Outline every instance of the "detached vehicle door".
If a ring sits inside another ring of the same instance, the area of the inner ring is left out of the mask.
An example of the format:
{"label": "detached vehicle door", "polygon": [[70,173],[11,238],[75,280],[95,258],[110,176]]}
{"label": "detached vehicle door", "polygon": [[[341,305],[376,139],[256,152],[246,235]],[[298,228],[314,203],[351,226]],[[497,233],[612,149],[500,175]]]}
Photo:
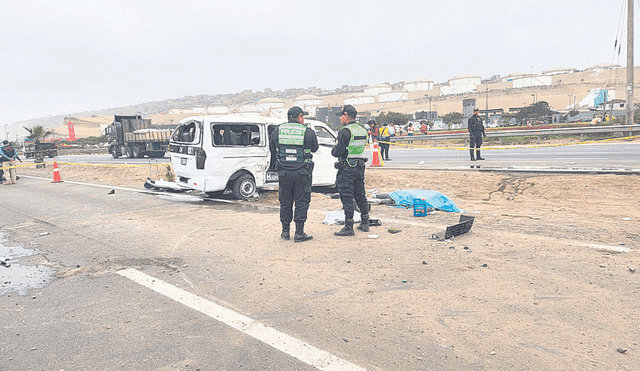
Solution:
{"label": "detached vehicle door", "polygon": [[313,174],[313,186],[331,186],[335,185],[337,171],[333,164],[338,160],[331,155],[331,150],[335,145],[337,137],[336,133],[324,123],[316,120],[305,120],[305,124],[309,125],[316,133],[319,145],[319,148],[317,152],[313,154],[314,167]]}
{"label": "detached vehicle door", "polygon": [[203,190],[205,183],[205,179],[204,164],[206,159],[206,155],[203,149],[203,118],[190,118],[183,121],[174,131],[171,136],[169,147],[171,160],[176,177],[176,183],[195,189]]}

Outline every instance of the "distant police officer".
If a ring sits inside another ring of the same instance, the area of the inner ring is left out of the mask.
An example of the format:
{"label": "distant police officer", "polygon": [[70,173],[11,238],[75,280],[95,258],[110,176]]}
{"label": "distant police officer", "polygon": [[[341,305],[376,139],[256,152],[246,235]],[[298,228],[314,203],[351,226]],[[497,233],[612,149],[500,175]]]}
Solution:
{"label": "distant police officer", "polygon": [[344,126],[338,133],[336,145],[332,150],[332,155],[340,160],[335,164],[338,169],[336,183],[345,214],[345,226],[339,231],[333,233],[338,236],[355,236],[353,227],[354,221],[354,212],[356,203],[360,210],[362,222],[357,228],[365,232],[369,232],[369,206],[367,202],[364,181],[365,166],[366,158],[364,154],[364,150],[367,139],[367,131],[354,121],[358,111],[351,105],[345,105],[340,113],[340,122]]}
{"label": "distant police officer", "polygon": [[[316,135],[314,130],[304,125],[304,116],[309,114],[298,107],[292,107],[288,112],[288,123],[282,124],[270,134],[270,146],[271,152],[276,154],[279,183],[280,219],[282,225],[281,237],[286,240],[290,240],[290,221],[295,220],[296,231],[294,237],[294,242],[301,242],[310,240],[314,237],[304,232],[304,224],[306,220],[311,197],[311,183],[313,167],[312,152],[316,152],[319,147]],[[295,218],[292,210],[295,201]]]}
{"label": "distant police officer", "polygon": [[16,176],[15,161],[16,159],[22,162],[17,153],[17,152],[8,140],[4,140],[0,149],[0,167],[6,168],[6,172],[3,174],[6,180],[5,185],[16,184],[17,174]]}
{"label": "distant police officer", "polygon": [[[480,156],[480,147],[482,144],[482,140],[483,136],[486,137],[485,130],[482,119],[479,115],[479,109],[475,108],[472,116],[468,120],[468,129],[470,136],[470,153],[471,161],[482,160],[486,160]],[[473,155],[475,150],[475,156]]]}

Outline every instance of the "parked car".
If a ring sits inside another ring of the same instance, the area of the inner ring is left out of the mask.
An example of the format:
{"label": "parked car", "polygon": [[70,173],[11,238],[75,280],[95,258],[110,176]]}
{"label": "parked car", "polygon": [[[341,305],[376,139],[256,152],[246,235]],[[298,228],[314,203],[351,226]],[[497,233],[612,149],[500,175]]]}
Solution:
{"label": "parked car", "polygon": [[[177,185],[209,193],[218,193],[230,190],[237,199],[246,199],[252,197],[257,189],[270,185],[277,185],[278,177],[275,167],[276,163],[275,156],[269,150],[269,134],[284,122],[275,118],[239,116],[196,116],[183,119],[171,135],[169,149]],[[315,130],[320,146],[319,150],[313,154],[314,168],[311,186],[334,186],[337,172],[334,166],[335,159],[331,154],[331,150],[335,145],[337,134],[323,122],[312,120],[305,120],[305,124]]]}

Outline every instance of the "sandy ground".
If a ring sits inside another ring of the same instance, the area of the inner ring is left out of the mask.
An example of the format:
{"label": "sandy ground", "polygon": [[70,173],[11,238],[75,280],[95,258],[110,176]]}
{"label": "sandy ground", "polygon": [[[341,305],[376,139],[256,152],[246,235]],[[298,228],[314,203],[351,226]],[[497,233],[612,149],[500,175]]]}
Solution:
{"label": "sandy ground", "polygon": [[[230,293],[228,299],[249,312],[252,306],[275,305],[280,292],[317,292],[310,298],[324,303],[343,320],[325,331],[339,331],[339,327],[360,324],[372,332],[360,335],[375,343],[378,348],[405,358],[407,368],[419,370],[421,361],[438,355],[438,349],[454,350],[466,362],[459,369],[539,369],[640,370],[640,271],[640,177],[636,175],[573,175],[513,174],[466,171],[411,171],[386,168],[367,170],[367,189],[383,192],[414,188],[443,192],[476,219],[471,232],[443,243],[428,237],[457,222],[459,215],[440,211],[425,217],[414,217],[411,210],[373,204],[371,216],[382,220],[384,226],[370,228],[378,239],[369,239],[361,232],[354,238],[335,238],[332,233],[340,228],[321,224],[326,211],[341,209],[340,201],[314,192],[306,230],[316,238],[301,245],[279,240],[278,214],[251,211],[221,213],[216,236],[218,245],[237,244],[239,224],[243,237],[264,241],[247,253],[261,257],[264,279],[272,285],[258,288],[270,294],[260,298]],[[165,168],[101,168],[60,166],[61,179],[140,189],[146,178],[161,179]],[[206,210],[189,213],[191,218],[165,232],[172,241],[201,224],[207,230]],[[244,203],[277,210],[277,192],[260,191],[260,199]],[[20,169],[19,174],[51,177],[52,169]],[[372,353],[371,362],[382,369],[394,369],[382,356]],[[204,248],[201,235],[199,242],[183,240],[191,254]],[[394,235],[387,232],[388,226],[402,231]],[[274,251],[271,246],[284,246],[285,252]]]}

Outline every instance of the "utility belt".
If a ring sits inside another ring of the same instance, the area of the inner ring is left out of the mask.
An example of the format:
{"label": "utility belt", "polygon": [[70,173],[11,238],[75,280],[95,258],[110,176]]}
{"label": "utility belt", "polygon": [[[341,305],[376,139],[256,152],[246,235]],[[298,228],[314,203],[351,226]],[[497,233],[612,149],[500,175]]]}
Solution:
{"label": "utility belt", "polygon": [[342,169],[344,170],[356,168],[364,169],[365,168],[365,164],[368,160],[368,158],[355,158],[351,159],[343,159],[338,161],[334,163],[334,167],[337,169]]}

